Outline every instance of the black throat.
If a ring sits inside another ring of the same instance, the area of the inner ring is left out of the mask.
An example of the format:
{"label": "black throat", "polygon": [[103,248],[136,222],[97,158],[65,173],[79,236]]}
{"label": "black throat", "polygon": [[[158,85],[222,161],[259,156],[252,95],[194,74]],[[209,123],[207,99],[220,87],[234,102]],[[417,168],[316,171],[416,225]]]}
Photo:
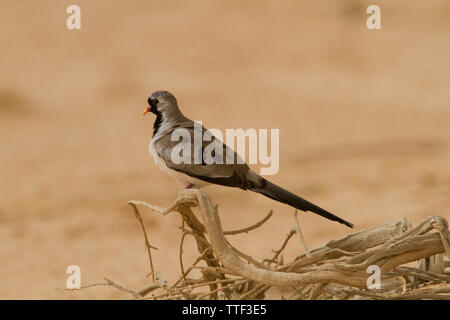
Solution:
{"label": "black throat", "polygon": [[156,117],[153,128],[153,136],[155,136],[159,129],[162,123],[163,117],[161,112],[156,112]]}

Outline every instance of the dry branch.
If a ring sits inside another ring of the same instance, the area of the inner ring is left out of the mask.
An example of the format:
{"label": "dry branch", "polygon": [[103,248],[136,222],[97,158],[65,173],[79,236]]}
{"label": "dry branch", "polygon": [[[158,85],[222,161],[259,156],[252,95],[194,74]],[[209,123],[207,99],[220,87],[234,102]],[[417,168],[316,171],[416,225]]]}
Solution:
{"label": "dry branch", "polygon": [[[444,254],[450,257],[450,239],[447,220],[438,216],[430,216],[413,228],[407,219],[352,233],[340,239],[334,240],[321,247],[308,251],[305,241],[303,242],[306,252],[288,263],[284,263],[281,254],[295,233],[302,237],[298,220],[278,250],[274,250],[273,258],[258,262],[249,255],[230,245],[225,236],[251,231],[256,229],[268,221],[272,212],[260,221],[249,227],[233,231],[223,232],[218,214],[218,210],[203,191],[192,189],[185,189],[180,192],[175,202],[165,209],[139,201],[129,201],[141,224],[153,274],[154,272],[150,249],[154,248],[150,244],[137,206],[144,206],[165,215],[173,211],[179,212],[183,220],[182,234],[179,255],[181,275],[171,286],[164,286],[156,284],[141,290],[131,290],[115,285],[111,280],[98,285],[109,285],[130,293],[136,298],[142,298],[152,292],[151,299],[262,299],[267,291],[279,287],[289,287],[292,291],[288,298],[293,299],[450,299],[450,277],[446,272],[450,263],[444,259]],[[183,241],[188,234],[194,237],[200,255],[187,269],[183,265]],[[370,266],[377,266],[381,274],[381,288],[373,290],[367,289]],[[201,270],[201,278],[192,278],[191,273],[195,270]],[[198,219],[191,209],[198,206],[201,219]],[[419,267],[404,266],[416,262]],[[201,260],[206,265],[200,266]],[[204,287],[210,288],[206,293]]]}

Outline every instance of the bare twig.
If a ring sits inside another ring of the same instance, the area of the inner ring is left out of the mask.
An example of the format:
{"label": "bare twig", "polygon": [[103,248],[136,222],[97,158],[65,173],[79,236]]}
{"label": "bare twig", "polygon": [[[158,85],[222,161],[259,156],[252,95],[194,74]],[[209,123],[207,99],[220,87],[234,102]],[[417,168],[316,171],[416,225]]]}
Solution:
{"label": "bare twig", "polygon": [[255,229],[261,226],[267,221],[268,221],[273,214],[273,212],[271,209],[270,211],[263,219],[251,226],[244,228],[236,230],[230,231],[223,231],[224,235],[234,235],[244,233],[246,233]]}
{"label": "bare twig", "polygon": [[142,218],[136,205],[134,202],[130,201],[129,204],[132,207],[136,217],[140,223],[144,235],[145,241],[145,246],[148,254],[150,267],[150,273],[149,273],[152,277],[153,282],[155,282],[155,275],[152,258],[151,251],[151,249],[159,250],[155,247],[150,245],[148,238]]}
{"label": "bare twig", "polygon": [[[311,250],[307,247],[301,231],[296,211],[294,228],[288,233],[280,248],[274,251],[273,259],[264,259],[265,264],[257,261],[247,254],[234,247],[226,240],[225,236],[248,232],[261,226],[270,219],[272,212],[255,224],[238,230],[223,232],[218,214],[218,209],[202,191],[192,189],[181,191],[176,200],[167,209],[137,201],[129,201],[144,232],[145,244],[149,257],[153,281],[155,276],[150,249],[157,249],[150,245],[143,221],[136,206],[141,205],[165,215],[173,211],[179,212],[183,223],[179,251],[181,275],[171,286],[160,281],[139,291],[135,291],[125,288],[110,280],[105,278],[106,282],[90,284],[79,289],[97,286],[111,286],[130,294],[135,298],[141,299],[152,292],[150,299],[216,299],[220,298],[233,299],[260,299],[265,297],[267,291],[275,287],[287,287],[287,294],[283,292],[282,297],[292,299],[450,299],[450,277],[447,270],[450,266],[450,262],[443,259],[445,254],[450,255],[448,223],[444,218],[437,216],[430,216],[414,227],[405,219],[399,221],[352,233],[340,239],[334,240],[321,247]],[[289,241],[296,232],[306,251],[293,260],[284,264],[282,253]],[[186,235],[192,235],[196,242],[199,255],[186,271],[183,264],[183,246]],[[366,290],[367,277],[366,268],[372,265],[379,266],[381,273],[381,290]],[[201,221],[193,214],[192,207],[199,207]],[[418,268],[403,265],[414,261],[421,261]],[[194,279],[192,275],[194,269],[200,271],[200,277]],[[202,261],[207,265],[198,265]]]}
{"label": "bare twig", "polygon": [[310,254],[305,240],[302,232],[300,226],[297,215],[299,211],[295,210],[294,213],[294,218],[296,223],[295,228],[296,231],[299,237],[300,242],[303,247],[304,247],[305,251],[305,255],[310,258]]}
{"label": "bare twig", "polygon": [[276,263],[276,261],[280,255],[287,245],[287,244],[291,238],[296,232],[295,229],[292,229],[287,235],[282,245],[281,245],[280,249],[276,250],[272,250],[275,252],[275,255],[269,260],[266,259],[267,262],[272,262]]}

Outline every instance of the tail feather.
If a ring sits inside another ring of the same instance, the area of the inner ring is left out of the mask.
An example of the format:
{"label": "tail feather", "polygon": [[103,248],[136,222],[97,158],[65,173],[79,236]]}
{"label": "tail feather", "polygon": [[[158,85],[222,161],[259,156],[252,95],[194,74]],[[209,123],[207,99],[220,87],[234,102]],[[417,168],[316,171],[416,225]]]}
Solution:
{"label": "tail feather", "polygon": [[292,193],[274,184],[269,181],[264,179],[262,186],[258,188],[251,188],[250,190],[261,194],[272,199],[289,205],[297,209],[304,211],[309,211],[317,214],[332,221],[336,221],[349,227],[353,229],[353,224],[342,219],[335,215]]}

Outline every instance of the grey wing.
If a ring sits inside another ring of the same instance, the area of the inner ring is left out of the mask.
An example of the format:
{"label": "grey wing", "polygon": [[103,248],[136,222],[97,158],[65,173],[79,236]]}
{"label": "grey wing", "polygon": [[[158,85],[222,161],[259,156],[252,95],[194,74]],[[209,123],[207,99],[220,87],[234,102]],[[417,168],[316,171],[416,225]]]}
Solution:
{"label": "grey wing", "polygon": [[[231,149],[219,140],[212,138],[213,142],[209,141],[202,141],[200,148],[195,149],[194,144],[189,141],[181,141],[172,139],[172,134],[168,133],[159,139],[155,144],[156,150],[169,168],[207,182],[227,186],[248,189],[255,186],[254,182],[248,179],[249,173],[253,173],[245,163],[240,163],[236,160],[239,156]],[[182,148],[190,149],[190,153],[179,152]],[[229,160],[232,156],[234,160],[232,163],[227,163],[227,156]]]}

